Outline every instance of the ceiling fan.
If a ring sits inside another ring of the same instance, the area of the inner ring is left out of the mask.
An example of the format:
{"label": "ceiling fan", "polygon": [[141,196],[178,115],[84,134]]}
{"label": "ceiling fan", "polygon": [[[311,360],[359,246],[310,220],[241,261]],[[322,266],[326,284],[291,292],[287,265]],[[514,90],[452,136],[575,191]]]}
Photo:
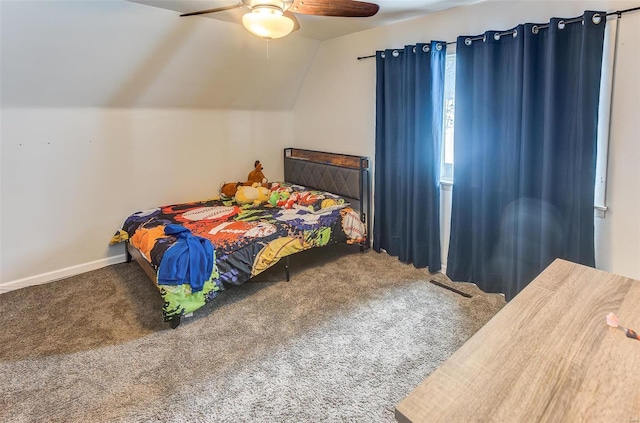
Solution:
{"label": "ceiling fan", "polygon": [[373,3],[351,0],[241,0],[238,4],[188,13],[179,15],[183,17],[207,14],[245,7],[249,10],[242,16],[242,22],[245,28],[253,34],[263,38],[270,39],[281,38],[300,28],[300,25],[294,14],[301,14],[321,16],[346,17],[369,17],[375,15],[379,9],[379,5]]}

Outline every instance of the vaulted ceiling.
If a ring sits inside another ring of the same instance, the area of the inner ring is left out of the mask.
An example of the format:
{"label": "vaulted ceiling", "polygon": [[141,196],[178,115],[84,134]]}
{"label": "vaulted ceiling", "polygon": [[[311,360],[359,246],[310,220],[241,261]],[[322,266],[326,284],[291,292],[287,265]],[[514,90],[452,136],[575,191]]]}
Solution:
{"label": "vaulted ceiling", "polygon": [[[375,16],[366,18],[345,18],[325,17],[297,14],[296,18],[300,21],[300,30],[294,35],[320,40],[325,40],[404,20],[422,16],[429,13],[462,5],[479,2],[483,0],[363,0],[378,4],[381,8]],[[236,5],[241,1],[239,0],[127,0],[134,2],[184,13]],[[231,10],[197,16],[229,22],[240,23],[242,15],[247,12],[247,8],[237,8]]]}
{"label": "vaulted ceiling", "polygon": [[380,14],[371,18],[331,18],[299,15],[301,30],[281,39],[268,42],[247,32],[241,25],[207,17],[180,18],[179,13],[236,3],[238,0],[146,0],[137,2],[120,0],[67,1],[51,0],[39,1],[1,0],[0,5],[0,99],[3,107],[135,107],[291,110],[321,40],[408,18],[426,14],[433,10],[459,5],[461,1],[450,2],[438,0],[378,1],[381,6]]}

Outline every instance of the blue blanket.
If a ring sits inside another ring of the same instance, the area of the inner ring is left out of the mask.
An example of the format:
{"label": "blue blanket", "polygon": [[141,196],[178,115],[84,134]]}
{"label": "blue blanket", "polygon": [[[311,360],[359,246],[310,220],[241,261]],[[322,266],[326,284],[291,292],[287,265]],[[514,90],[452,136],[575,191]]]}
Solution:
{"label": "blue blanket", "polygon": [[209,240],[205,238],[194,236],[188,229],[179,225],[171,224],[165,227],[164,234],[176,236],[177,240],[165,253],[158,270],[158,284],[167,285],[179,285],[187,283],[191,286],[193,292],[197,292],[202,290],[205,282],[211,278],[214,262],[214,251],[213,246]]}

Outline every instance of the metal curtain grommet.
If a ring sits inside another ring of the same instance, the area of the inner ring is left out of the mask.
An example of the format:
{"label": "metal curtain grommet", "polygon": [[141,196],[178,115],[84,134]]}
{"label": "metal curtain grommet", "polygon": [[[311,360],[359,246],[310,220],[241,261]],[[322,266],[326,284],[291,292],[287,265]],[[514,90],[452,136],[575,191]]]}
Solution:
{"label": "metal curtain grommet", "polygon": [[563,30],[565,27],[566,26],[564,21],[562,20],[560,20],[557,25],[558,29]]}
{"label": "metal curtain grommet", "polygon": [[602,18],[600,14],[596,13],[592,16],[592,22],[597,25],[602,21]]}
{"label": "metal curtain grommet", "polygon": [[539,33],[539,27],[537,25],[533,25],[532,28],[532,32],[535,36],[536,35]]}
{"label": "metal curtain grommet", "polygon": [[512,33],[513,38],[516,38],[517,37],[518,33],[517,29],[514,29],[513,34]]}
{"label": "metal curtain grommet", "polygon": [[422,49],[424,53],[425,52],[426,53],[430,51],[430,46],[428,45],[424,45]]}
{"label": "metal curtain grommet", "polygon": [[416,46],[413,46],[412,51],[414,54],[415,54],[417,50],[416,51]]}
{"label": "metal curtain grommet", "polygon": [[494,36],[494,40],[499,41],[500,39],[500,35],[499,33],[495,33]]}
{"label": "metal curtain grommet", "polygon": [[472,43],[472,42],[471,38],[466,38],[465,40],[465,44],[466,46],[470,46]]}
{"label": "metal curtain grommet", "polygon": [[398,57],[400,53],[399,54],[398,50],[393,50],[392,54],[394,58],[395,57]]}
{"label": "metal curtain grommet", "polygon": [[384,59],[386,58],[386,53],[384,52],[381,53],[381,58]]}

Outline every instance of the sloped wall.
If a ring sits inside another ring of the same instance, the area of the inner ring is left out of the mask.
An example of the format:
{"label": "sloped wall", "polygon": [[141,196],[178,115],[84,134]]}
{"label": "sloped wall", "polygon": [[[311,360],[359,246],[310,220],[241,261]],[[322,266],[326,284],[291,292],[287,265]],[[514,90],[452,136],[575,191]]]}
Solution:
{"label": "sloped wall", "polygon": [[267,42],[251,34],[238,24],[202,18],[179,18],[179,12],[118,0],[64,1],[0,1],[1,22],[0,28],[2,95],[2,107],[21,107],[198,108],[244,110],[291,110],[319,43],[315,40],[292,36]]}

